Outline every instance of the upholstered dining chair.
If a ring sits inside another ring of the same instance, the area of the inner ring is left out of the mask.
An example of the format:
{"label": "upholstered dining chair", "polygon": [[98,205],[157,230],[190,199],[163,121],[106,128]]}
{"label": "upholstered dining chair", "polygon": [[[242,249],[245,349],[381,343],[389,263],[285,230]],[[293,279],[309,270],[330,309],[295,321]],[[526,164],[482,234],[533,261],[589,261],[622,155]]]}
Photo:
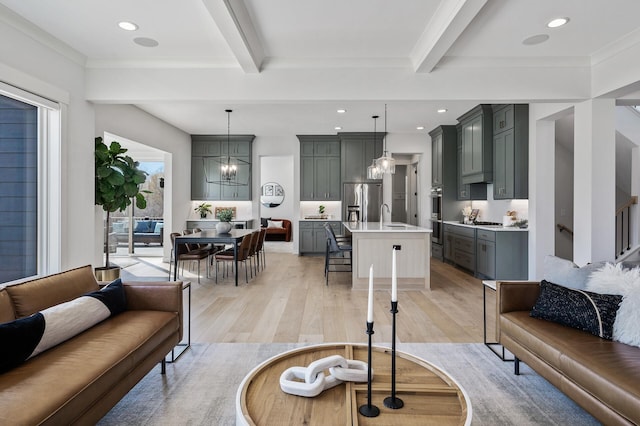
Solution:
{"label": "upholstered dining chair", "polygon": [[[209,257],[209,250],[190,249],[187,244],[181,244],[177,246],[177,252],[174,252],[175,242],[175,238],[182,235],[179,233],[171,233],[170,235],[172,246],[170,260],[169,277],[171,280],[171,264],[173,261],[174,267],[178,272],[179,263],[188,261],[197,261],[197,267],[198,283],[200,283],[200,261]],[[209,267],[208,262],[204,262],[206,263],[207,278]],[[183,264],[183,275],[184,273],[184,263]]]}
{"label": "upholstered dining chair", "polygon": [[[326,284],[328,286],[329,272],[352,272],[352,249],[351,242],[343,239],[339,240],[337,239],[332,227],[326,222],[324,226],[327,238],[325,258],[325,276]],[[333,271],[331,271],[331,266],[335,267]]]}
{"label": "upholstered dining chair", "polygon": [[266,228],[261,228],[259,232],[257,249],[256,252],[256,258],[258,265],[259,270],[261,265],[263,270],[266,266],[265,246],[264,243],[266,238],[267,230]]}
{"label": "upholstered dining chair", "polygon": [[[245,280],[248,284],[248,271],[247,262],[249,259],[250,250],[254,240],[258,234],[257,232],[252,232],[252,233],[245,235],[237,249],[237,262],[241,262],[244,263],[245,269]],[[214,255],[215,261],[215,281],[217,284],[218,274],[218,263],[224,263],[224,273],[226,276],[226,271],[227,267],[226,263],[229,262],[232,264],[232,268],[237,266],[233,265],[234,257],[233,248],[218,252]]]}

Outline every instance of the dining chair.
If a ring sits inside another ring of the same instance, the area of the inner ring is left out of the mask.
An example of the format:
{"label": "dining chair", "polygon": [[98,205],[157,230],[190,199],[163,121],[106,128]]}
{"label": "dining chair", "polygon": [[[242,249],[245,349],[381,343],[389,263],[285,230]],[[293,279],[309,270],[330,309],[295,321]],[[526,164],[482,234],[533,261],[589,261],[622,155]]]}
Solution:
{"label": "dining chair", "polygon": [[[248,284],[248,275],[247,260],[249,260],[249,253],[254,239],[257,234],[256,232],[252,232],[252,233],[245,235],[237,249],[237,262],[242,262],[245,266],[245,280]],[[224,273],[226,277],[227,262],[232,263],[232,268],[237,267],[234,263],[234,255],[233,248],[216,253],[214,256],[216,264],[215,265],[215,281],[217,284],[218,274],[218,263],[223,262],[224,264]]]}
{"label": "dining chair", "polygon": [[[183,275],[184,273],[184,262],[189,261],[197,261],[197,267],[198,283],[200,283],[200,261],[208,258],[209,254],[207,250],[190,249],[188,244],[180,244],[176,247],[175,243],[175,238],[182,235],[179,233],[171,233],[170,235],[172,246],[170,259],[169,278],[171,280],[171,264],[173,261],[176,272],[178,271],[179,263],[183,261]],[[209,275],[209,266],[207,261],[206,266],[207,278]],[[174,253],[174,246],[178,250]]]}
{"label": "dining chair", "polygon": [[266,238],[267,228],[261,228],[259,232],[257,250],[256,257],[258,264],[258,269],[261,265],[263,270],[266,266],[265,245],[264,243]]}
{"label": "dining chair", "polygon": [[[328,285],[329,274],[330,270],[333,265],[335,269],[331,272],[352,272],[352,246],[350,241],[345,239],[338,240],[331,226],[326,222],[324,226],[327,238],[325,257],[325,275],[326,285]],[[348,269],[341,269],[344,267],[348,267]]]}
{"label": "dining chair", "polygon": [[260,234],[261,231],[257,230],[252,233],[253,234],[252,243],[250,247],[248,256],[250,264],[252,278],[254,270],[257,277],[257,271],[258,264],[257,257]]}

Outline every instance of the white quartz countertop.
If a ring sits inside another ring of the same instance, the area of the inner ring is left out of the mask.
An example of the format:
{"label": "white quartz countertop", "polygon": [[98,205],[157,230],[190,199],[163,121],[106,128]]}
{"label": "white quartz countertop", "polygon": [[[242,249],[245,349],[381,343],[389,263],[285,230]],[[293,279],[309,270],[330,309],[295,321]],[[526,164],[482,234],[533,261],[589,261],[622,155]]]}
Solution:
{"label": "white quartz countertop", "polygon": [[396,233],[400,232],[419,233],[432,233],[431,229],[424,228],[402,223],[394,222],[386,222],[382,224],[379,222],[342,222],[346,229],[352,233],[365,232],[371,232]]}
{"label": "white quartz countertop", "polygon": [[529,228],[509,227],[504,227],[501,225],[477,225],[463,224],[456,221],[443,221],[444,224],[454,225],[457,226],[469,228],[479,229],[492,231],[505,232],[527,232]]}

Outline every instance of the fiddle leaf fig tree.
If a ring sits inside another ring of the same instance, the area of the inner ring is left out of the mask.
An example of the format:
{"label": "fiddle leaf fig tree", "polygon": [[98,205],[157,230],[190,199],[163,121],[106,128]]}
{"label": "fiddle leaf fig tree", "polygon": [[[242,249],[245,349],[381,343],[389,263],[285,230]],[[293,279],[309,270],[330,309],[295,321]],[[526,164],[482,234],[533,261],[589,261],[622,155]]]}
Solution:
{"label": "fiddle leaf fig tree", "polygon": [[109,268],[109,221],[111,212],[124,211],[135,198],[136,207],[143,210],[146,206],[146,200],[143,194],[151,191],[140,190],[140,186],[145,182],[147,173],[137,168],[140,164],[125,154],[128,150],[122,147],[118,142],[114,141],[108,146],[103,142],[102,137],[95,137],[95,204],[101,206],[106,213],[105,240],[106,255],[105,268]]}

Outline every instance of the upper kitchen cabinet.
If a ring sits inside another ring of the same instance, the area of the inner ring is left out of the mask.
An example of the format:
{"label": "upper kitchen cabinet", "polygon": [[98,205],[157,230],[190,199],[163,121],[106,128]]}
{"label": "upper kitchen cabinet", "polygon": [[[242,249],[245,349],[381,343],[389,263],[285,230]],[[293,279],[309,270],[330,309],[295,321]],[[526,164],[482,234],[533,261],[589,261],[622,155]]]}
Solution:
{"label": "upper kitchen cabinet", "polygon": [[494,133],[493,137],[494,185],[494,199],[528,199],[528,105],[524,104],[508,105],[493,105],[493,113]]}
{"label": "upper kitchen cabinet", "polygon": [[328,135],[297,135],[300,142],[300,186],[301,190],[300,201],[340,201],[341,197],[340,150],[340,143],[338,136]]}
{"label": "upper kitchen cabinet", "polygon": [[461,201],[480,200],[487,200],[487,183],[464,184],[462,178],[462,129],[460,124],[456,125],[457,135],[457,168],[456,166],[457,174],[457,199]]}
{"label": "upper kitchen cabinet", "polygon": [[461,175],[463,184],[484,183],[489,183],[493,181],[493,115],[491,105],[480,104],[457,119],[461,125],[462,153]]}
{"label": "upper kitchen cabinet", "polygon": [[432,142],[432,176],[431,187],[441,187],[443,184],[442,168],[443,170],[443,129],[446,127],[444,126],[440,126],[430,132],[429,132]]}
{"label": "upper kitchen cabinet", "polygon": [[371,165],[373,160],[382,156],[384,132],[379,133],[357,132],[350,132],[346,133],[338,133],[341,145],[341,168],[342,182],[353,182],[357,183],[367,181],[367,168]]}
{"label": "upper kitchen cabinet", "polygon": [[[191,200],[198,200],[250,201],[252,197],[251,191],[252,185],[252,142],[256,136],[253,135],[192,135],[191,187]],[[220,168],[227,155],[236,160],[237,170],[236,179],[229,185],[221,183]]]}

